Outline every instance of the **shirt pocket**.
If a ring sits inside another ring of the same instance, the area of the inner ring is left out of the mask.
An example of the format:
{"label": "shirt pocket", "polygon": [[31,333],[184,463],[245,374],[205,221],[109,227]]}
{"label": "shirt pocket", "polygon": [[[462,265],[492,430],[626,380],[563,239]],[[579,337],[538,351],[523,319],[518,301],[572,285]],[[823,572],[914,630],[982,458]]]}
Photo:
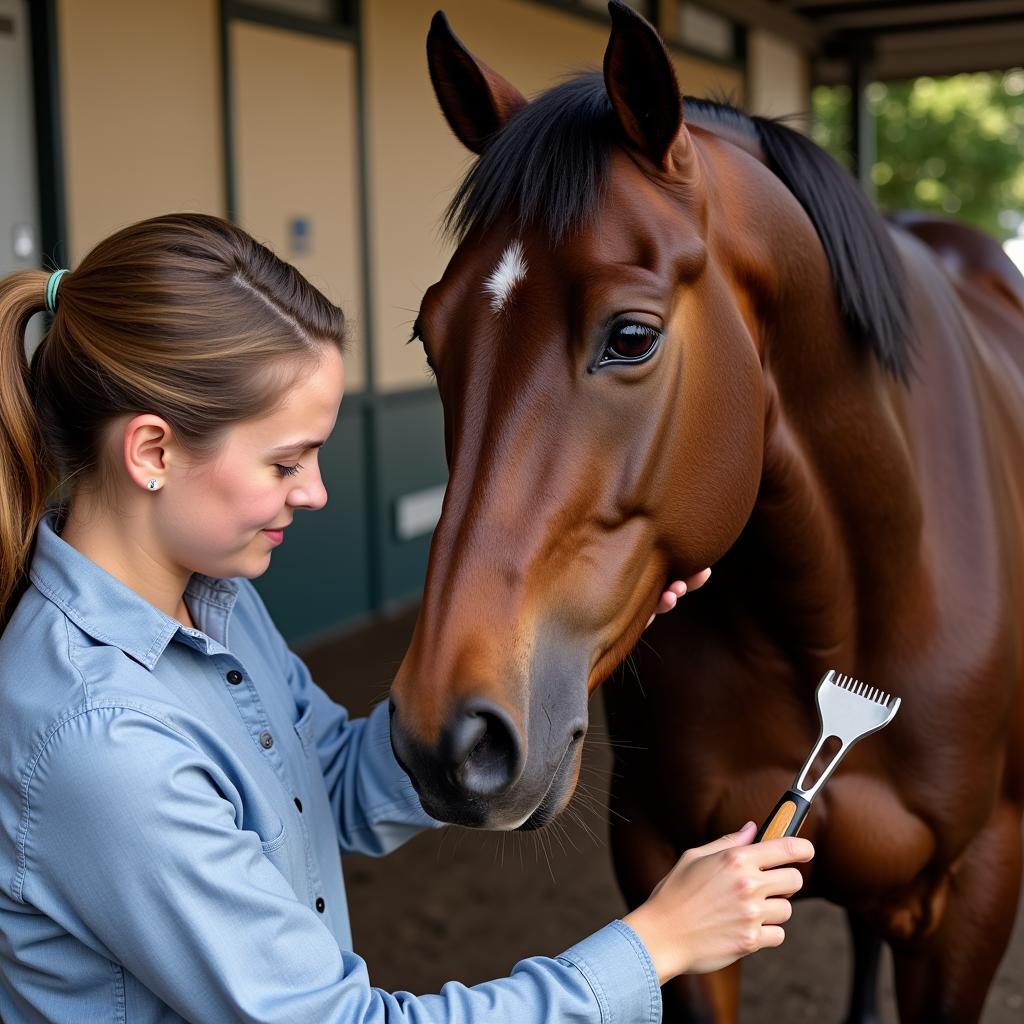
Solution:
{"label": "shirt pocket", "polygon": [[[276,835],[266,841],[261,838],[261,844],[262,850],[265,855],[271,854],[279,850],[284,844],[286,840],[286,831],[284,822],[278,820],[279,828]],[[269,831],[272,832],[276,830],[272,827]]]}
{"label": "shirt pocket", "polygon": [[304,891],[301,887],[304,879],[304,862],[300,854],[298,857],[293,849],[294,841],[286,824],[278,818],[280,825],[279,829],[274,823],[267,831],[268,836],[276,830],[276,834],[267,839],[261,838],[261,848],[264,856],[289,882],[294,893],[298,894]]}

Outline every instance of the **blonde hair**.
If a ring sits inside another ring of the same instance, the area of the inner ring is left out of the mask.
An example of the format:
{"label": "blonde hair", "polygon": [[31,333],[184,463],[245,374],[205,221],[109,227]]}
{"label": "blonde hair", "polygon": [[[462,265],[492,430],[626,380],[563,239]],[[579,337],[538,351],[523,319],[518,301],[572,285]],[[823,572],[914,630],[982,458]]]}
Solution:
{"label": "blonde hair", "polygon": [[101,478],[103,429],[121,413],[152,412],[166,419],[185,448],[199,460],[212,455],[230,425],[267,412],[280,398],[308,360],[321,357],[324,345],[346,346],[345,314],[292,267],[233,224],[208,214],[171,214],[132,224],[96,245],[75,270],[61,277],[53,322],[29,363],[25,351],[25,328],[32,315],[45,309],[46,271],[19,271],[0,281],[0,627],[6,624],[21,589],[38,522],[56,488],[70,480],[72,488]]}

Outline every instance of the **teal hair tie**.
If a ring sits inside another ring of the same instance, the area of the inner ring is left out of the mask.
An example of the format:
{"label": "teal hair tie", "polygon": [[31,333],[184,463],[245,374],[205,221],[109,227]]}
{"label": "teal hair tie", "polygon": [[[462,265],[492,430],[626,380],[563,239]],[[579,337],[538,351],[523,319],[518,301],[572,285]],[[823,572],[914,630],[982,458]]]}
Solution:
{"label": "teal hair tie", "polygon": [[51,274],[47,282],[45,299],[47,311],[53,314],[55,311],[58,285],[63,275],[69,272],[67,269],[59,269]]}

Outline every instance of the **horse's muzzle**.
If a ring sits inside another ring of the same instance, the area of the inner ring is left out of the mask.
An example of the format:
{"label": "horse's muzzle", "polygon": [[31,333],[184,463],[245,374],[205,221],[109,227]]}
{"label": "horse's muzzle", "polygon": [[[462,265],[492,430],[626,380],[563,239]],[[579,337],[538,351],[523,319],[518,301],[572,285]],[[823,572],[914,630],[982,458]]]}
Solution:
{"label": "horse's muzzle", "polygon": [[436,747],[432,749],[415,740],[402,726],[394,701],[390,703],[392,748],[399,763],[407,773],[427,813],[436,818],[472,827],[486,826],[498,800],[516,784],[523,771],[522,745],[518,731],[506,710],[485,698],[476,697],[460,704],[445,723]]}

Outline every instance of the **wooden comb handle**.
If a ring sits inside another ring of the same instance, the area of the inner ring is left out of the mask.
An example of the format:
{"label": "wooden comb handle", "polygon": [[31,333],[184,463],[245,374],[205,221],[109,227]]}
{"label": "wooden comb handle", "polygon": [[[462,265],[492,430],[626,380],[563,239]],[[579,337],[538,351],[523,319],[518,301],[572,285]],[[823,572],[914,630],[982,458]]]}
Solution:
{"label": "wooden comb handle", "polygon": [[791,789],[783,794],[772,812],[759,829],[754,842],[798,834],[810,806],[810,802]]}

